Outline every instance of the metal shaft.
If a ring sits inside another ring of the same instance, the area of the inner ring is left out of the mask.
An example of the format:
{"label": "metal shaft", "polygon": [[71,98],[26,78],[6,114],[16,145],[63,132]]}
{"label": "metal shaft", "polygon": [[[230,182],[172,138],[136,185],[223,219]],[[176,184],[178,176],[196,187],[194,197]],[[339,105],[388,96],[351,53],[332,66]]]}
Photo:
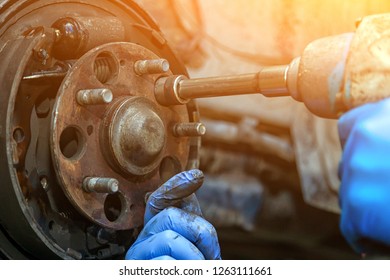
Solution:
{"label": "metal shaft", "polygon": [[155,93],[157,101],[163,105],[185,104],[192,99],[236,95],[260,93],[266,96],[272,97],[289,95],[288,84],[288,75],[290,65],[276,66],[266,67],[257,73],[208,78],[190,79],[182,75],[165,77],[160,78],[156,83]]}

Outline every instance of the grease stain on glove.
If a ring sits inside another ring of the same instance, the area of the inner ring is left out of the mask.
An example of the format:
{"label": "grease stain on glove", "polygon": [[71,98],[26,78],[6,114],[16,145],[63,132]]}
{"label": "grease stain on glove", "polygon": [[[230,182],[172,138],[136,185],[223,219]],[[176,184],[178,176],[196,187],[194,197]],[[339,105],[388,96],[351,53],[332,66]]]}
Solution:
{"label": "grease stain on glove", "polygon": [[144,220],[145,224],[143,229],[135,242],[128,251],[126,255],[126,259],[190,259],[194,260],[213,259],[221,259],[220,250],[217,234],[214,227],[202,217],[201,210],[194,192],[200,188],[203,182],[204,178],[203,172],[196,169],[183,172],[176,175],[166,182],[148,197],[146,207]]}

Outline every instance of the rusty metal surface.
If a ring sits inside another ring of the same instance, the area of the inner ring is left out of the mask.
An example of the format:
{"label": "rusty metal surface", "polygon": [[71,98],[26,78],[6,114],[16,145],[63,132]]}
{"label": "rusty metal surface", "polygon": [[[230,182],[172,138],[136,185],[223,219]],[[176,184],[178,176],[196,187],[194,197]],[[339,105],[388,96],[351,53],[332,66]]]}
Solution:
{"label": "rusty metal surface", "polygon": [[[140,217],[134,219],[128,230],[119,230],[104,226],[84,215],[61,188],[62,180],[57,177],[51,156],[50,140],[53,136],[50,129],[53,108],[61,82],[68,72],[77,71],[74,67],[83,53],[76,54],[73,60],[62,61],[60,56],[53,53],[53,43],[58,32],[51,28],[54,22],[65,17],[92,19],[89,23],[98,24],[99,28],[92,30],[93,38],[89,38],[85,51],[107,41],[127,41],[146,48],[169,62],[172,73],[187,74],[185,69],[170,47],[153,20],[134,1],[73,1],[47,0],[38,1],[19,0],[15,1],[0,1],[0,55],[3,59],[2,70],[1,112],[4,116],[0,126],[2,148],[1,159],[2,168],[1,203],[0,246],[0,258],[77,259],[94,259],[123,258],[123,254],[134,239],[142,222],[143,192],[138,192],[136,209]],[[104,211],[105,218],[113,225],[118,222],[121,210],[131,213],[130,205],[122,193],[123,188],[125,193],[144,185],[152,189],[181,169],[199,167],[198,153],[200,144],[200,137],[188,137],[178,138],[173,136],[172,127],[163,129],[179,147],[181,142],[187,143],[186,150],[182,152],[187,154],[181,162],[173,156],[166,156],[163,152],[160,165],[145,177],[124,174],[113,167],[102,154],[100,147],[93,147],[88,137],[96,139],[101,127],[83,126],[86,117],[68,128],[60,144],[62,148],[70,144],[70,148],[63,149],[70,162],[73,154],[85,155],[92,150],[100,150],[97,156],[106,164],[109,174],[122,174],[120,179],[121,189],[117,191],[115,178],[106,178],[88,171],[100,165],[92,161],[82,167],[84,171],[92,176],[92,183],[85,185],[83,193],[106,197],[98,201],[105,204],[95,207],[99,211]],[[91,88],[80,87],[68,102],[80,107],[83,112],[87,111],[99,121],[103,121],[103,112],[98,108],[108,108],[112,104],[109,91],[88,92]],[[96,62],[96,72],[92,75],[105,87],[110,87],[110,79],[121,71],[116,72],[115,63],[106,65],[100,57]],[[184,123],[200,120],[196,102],[190,102],[182,108]],[[107,22],[113,22],[118,32],[99,37],[104,22],[107,16]],[[30,49],[29,36],[43,32],[44,40]],[[154,83],[149,74],[138,76],[142,84]],[[120,91],[130,88],[127,94],[137,87],[123,84]],[[121,62],[124,70],[133,71],[132,65]],[[175,108],[162,108],[170,113],[174,122]],[[76,105],[78,90],[86,90],[81,97]],[[147,99],[148,93],[140,92],[141,98]],[[81,181],[74,188],[83,188]],[[95,72],[91,63],[89,73]],[[79,123],[85,130],[77,129]],[[114,93],[114,101],[119,97]],[[81,72],[79,78],[86,76]],[[76,140],[74,145],[69,139]],[[154,102],[152,95],[149,102]],[[71,116],[64,118],[70,120]]]}
{"label": "rusty metal surface", "polygon": [[[1,120],[0,127],[1,169],[0,169],[2,181],[0,199],[1,208],[0,215],[1,221],[2,241],[1,245],[2,249],[12,257],[23,258],[29,258],[35,253],[44,255],[54,257],[53,251],[58,249],[57,245],[49,238],[44,234],[41,228],[37,227],[35,219],[35,208],[34,201],[25,201],[24,197],[29,195],[28,186],[29,184],[26,177],[26,171],[20,168],[24,165],[26,155],[26,151],[30,137],[28,126],[24,121],[29,117],[29,111],[34,101],[35,95],[30,101],[17,95],[24,69],[29,62],[34,48],[40,45],[43,40],[42,35],[38,34],[35,36],[9,41],[0,54],[3,69],[0,72],[2,77],[0,110],[4,115]],[[18,240],[20,248],[16,246],[12,240]],[[64,254],[58,253],[61,257],[66,258]],[[31,236],[37,236],[38,238],[31,239]],[[9,74],[14,79],[8,79]],[[21,110],[22,105],[26,107]],[[15,130],[20,132],[15,134]],[[13,236],[11,240],[9,236]],[[44,246],[40,246],[43,242]]]}
{"label": "rusty metal surface", "polygon": [[[56,170],[63,188],[73,205],[92,221],[109,228],[118,229],[127,229],[142,225],[144,206],[144,196],[162,183],[159,166],[163,158],[172,158],[179,167],[174,172],[178,172],[186,166],[189,152],[189,140],[185,138],[179,140],[171,133],[171,124],[189,122],[186,106],[164,107],[156,106],[154,96],[154,83],[158,75],[149,75],[139,76],[134,71],[134,63],[139,60],[159,58],[147,49],[137,45],[128,43],[113,43],[96,48],[79,59],[65,78],[60,88],[54,111],[51,146]],[[115,218],[107,217],[107,194],[85,192],[81,186],[85,177],[97,177],[116,178],[119,183],[119,190],[116,194],[122,203]],[[76,93],[81,89],[89,89],[106,87],[114,94],[113,103],[101,105],[80,106],[77,102]],[[112,65],[108,80],[103,83],[97,78],[94,67],[96,59],[106,59]],[[78,135],[78,139],[69,139],[78,145],[72,156],[61,141],[67,129],[74,129]]]}
{"label": "rusty metal surface", "polygon": [[353,37],[353,33],[348,33],[340,35],[328,37],[317,40],[311,43],[306,47],[301,56],[299,68],[297,76],[298,80],[297,82],[299,99],[301,99],[309,110],[314,114],[321,117],[337,119],[343,111],[336,97],[338,93],[342,90],[343,84],[345,65],[349,51],[350,44]]}
{"label": "rusty metal surface", "polygon": [[124,174],[138,176],[146,176],[155,170],[159,164],[163,155],[163,150],[167,144],[166,125],[159,116],[157,106],[148,99],[140,97],[130,97],[119,101],[109,112],[104,120],[103,133],[101,137],[102,146],[109,161],[113,163],[113,167],[122,171]]}
{"label": "rusty metal surface", "polygon": [[389,72],[390,59],[389,52],[390,34],[389,30],[390,26],[390,14],[383,14],[365,17],[358,25],[356,32],[351,44],[351,48],[346,67],[346,74],[342,96],[343,101],[348,108],[353,108],[369,102],[374,102],[389,97],[389,87],[390,83]]}
{"label": "rusty metal surface", "polygon": [[56,37],[53,46],[53,53],[54,55],[63,59],[70,59],[78,57],[96,46],[115,41],[125,41],[125,29],[121,20],[116,17],[88,17],[74,16],[70,17],[68,16],[58,20],[51,26],[56,30],[54,30]]}

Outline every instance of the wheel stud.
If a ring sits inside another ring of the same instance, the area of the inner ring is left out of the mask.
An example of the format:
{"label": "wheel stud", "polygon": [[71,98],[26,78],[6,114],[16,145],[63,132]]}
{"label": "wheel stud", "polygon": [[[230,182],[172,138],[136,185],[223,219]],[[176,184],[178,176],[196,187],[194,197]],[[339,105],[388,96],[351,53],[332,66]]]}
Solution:
{"label": "wheel stud", "polygon": [[179,123],[174,125],[173,130],[173,135],[176,137],[190,137],[203,136],[206,132],[206,127],[201,123],[195,122],[193,123]]}
{"label": "wheel stud", "polygon": [[165,73],[169,70],[170,66],[168,61],[165,59],[155,59],[153,60],[140,60],[135,62],[134,65],[134,70],[137,75],[152,74],[156,74]]}
{"label": "wheel stud", "polygon": [[79,90],[77,93],[77,103],[83,106],[86,105],[90,105],[107,104],[111,102],[113,98],[113,94],[111,90],[106,88],[103,88],[99,89],[93,89]]}
{"label": "wheel stud", "polygon": [[103,193],[107,193],[111,194],[116,193],[119,189],[119,181],[113,178],[90,177],[86,177],[83,182],[83,187],[84,191],[89,192]]}

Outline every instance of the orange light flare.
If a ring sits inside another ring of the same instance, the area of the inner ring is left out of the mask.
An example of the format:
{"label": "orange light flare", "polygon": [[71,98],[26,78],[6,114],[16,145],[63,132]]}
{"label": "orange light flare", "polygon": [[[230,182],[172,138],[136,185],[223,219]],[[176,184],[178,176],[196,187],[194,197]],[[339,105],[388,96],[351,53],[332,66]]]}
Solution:
{"label": "orange light flare", "polygon": [[233,49],[254,54],[260,54],[275,58],[275,64],[286,62],[299,55],[306,45],[312,41],[322,37],[355,31],[355,21],[367,15],[390,12],[390,1],[384,0],[329,0],[325,1],[321,0],[262,0],[227,1],[219,0],[210,1],[204,0],[199,0],[202,10],[207,34],[224,45]]}

